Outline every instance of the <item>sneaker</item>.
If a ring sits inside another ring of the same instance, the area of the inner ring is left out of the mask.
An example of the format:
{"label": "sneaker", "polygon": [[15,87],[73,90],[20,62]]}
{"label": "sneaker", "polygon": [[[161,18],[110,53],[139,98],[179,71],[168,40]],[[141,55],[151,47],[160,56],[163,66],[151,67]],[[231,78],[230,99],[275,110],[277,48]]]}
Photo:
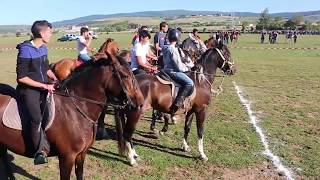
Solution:
{"label": "sneaker", "polygon": [[48,160],[46,154],[43,152],[39,153],[38,152],[35,156],[34,160],[34,164],[36,165],[48,163]]}

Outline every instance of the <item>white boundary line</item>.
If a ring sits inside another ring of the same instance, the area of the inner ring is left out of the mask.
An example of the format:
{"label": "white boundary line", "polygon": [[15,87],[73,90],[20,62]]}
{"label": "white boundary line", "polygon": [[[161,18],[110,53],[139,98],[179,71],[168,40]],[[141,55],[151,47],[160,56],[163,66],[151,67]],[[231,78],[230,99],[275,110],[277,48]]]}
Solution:
{"label": "white boundary line", "polygon": [[254,126],[255,130],[258,134],[262,143],[264,148],[264,152],[263,153],[271,159],[273,163],[276,167],[278,171],[284,173],[287,179],[292,180],[294,179],[292,174],[291,170],[283,165],[279,157],[273,154],[271,150],[269,149],[269,145],[266,137],[263,133],[262,129],[258,126],[257,119],[258,119],[254,114],[254,113],[251,108],[251,102],[244,98],[243,94],[244,94],[242,90],[241,90],[239,86],[237,86],[235,82],[233,82],[236,92],[241,102],[245,107],[249,116],[251,124]]}

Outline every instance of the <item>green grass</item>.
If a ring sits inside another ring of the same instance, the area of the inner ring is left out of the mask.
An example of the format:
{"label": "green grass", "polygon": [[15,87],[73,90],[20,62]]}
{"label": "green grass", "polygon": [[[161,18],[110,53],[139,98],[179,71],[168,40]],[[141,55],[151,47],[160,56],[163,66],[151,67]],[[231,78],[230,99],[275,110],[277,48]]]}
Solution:
{"label": "green grass", "polygon": [[[258,50],[236,49],[230,48],[237,67],[236,75],[225,80],[223,93],[216,97],[208,109],[208,114],[205,124],[205,133],[204,140],[205,152],[209,159],[206,163],[198,160],[196,130],[194,122],[189,138],[192,149],[190,153],[180,151],[183,133],[183,122],[170,126],[167,133],[157,139],[147,138],[149,123],[149,112],[138,124],[137,131],[134,135],[137,153],[141,156],[139,168],[133,168],[127,165],[127,160],[118,156],[116,142],[112,140],[105,140],[96,142],[86,158],[85,169],[85,179],[191,179],[198,178],[207,179],[229,177],[225,172],[226,168],[234,173],[245,169],[258,174],[260,170],[252,169],[269,160],[261,154],[263,150],[257,135],[249,122],[248,117],[235,92],[232,81],[236,82],[246,93],[248,99],[252,101],[253,108],[260,120],[260,125],[270,141],[271,150],[283,160],[285,165],[293,169],[296,175],[305,178],[320,177],[320,154],[319,125],[320,77],[320,50]],[[297,44],[286,44],[282,35],[278,44],[273,45],[265,44],[259,44],[259,35],[242,35],[237,46],[244,47],[320,47],[320,36],[300,36]],[[50,158],[50,163],[44,166],[32,166],[32,160],[15,155],[14,163],[32,175],[44,179],[58,179],[58,166],[56,158]],[[15,71],[16,51],[10,51],[0,52],[0,66],[2,70],[0,74],[1,83],[15,84]],[[122,48],[128,48],[132,35],[127,33],[118,33],[116,34],[100,34],[100,38],[94,41],[93,47],[98,48],[107,37],[111,37],[117,40]],[[53,62],[65,57],[76,57],[76,51],[70,50],[49,50],[49,59]],[[6,37],[0,42],[0,46],[8,46],[13,47],[25,38]],[[55,35],[48,47],[75,47],[75,42],[58,43],[54,41],[61,35]],[[106,121],[113,132],[113,121],[109,116]],[[17,172],[16,177],[20,179],[29,179]],[[203,39],[207,39],[208,34],[202,34]],[[216,78],[215,84],[219,82],[220,78]],[[163,124],[157,124],[159,130]]]}

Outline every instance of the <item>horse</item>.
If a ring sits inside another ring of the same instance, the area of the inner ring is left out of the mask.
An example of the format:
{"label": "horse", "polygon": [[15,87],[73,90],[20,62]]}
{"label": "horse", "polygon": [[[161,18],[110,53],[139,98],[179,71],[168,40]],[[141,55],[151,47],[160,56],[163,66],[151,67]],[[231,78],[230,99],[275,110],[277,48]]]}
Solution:
{"label": "horse", "polygon": [[[189,77],[195,82],[196,89],[196,93],[195,98],[191,102],[191,104],[186,111],[183,145],[183,150],[190,151],[190,148],[187,142],[188,135],[190,130],[193,114],[195,114],[196,118],[198,141],[198,147],[200,154],[200,158],[205,161],[208,159],[204,152],[203,145],[203,131],[205,118],[207,109],[211,101],[211,92],[212,84],[214,80],[217,68],[219,68],[224,72],[229,75],[235,74],[235,67],[233,62],[231,56],[230,52],[227,46],[221,44],[219,48],[208,49],[201,57],[198,61],[196,67],[197,71],[193,71],[189,73]],[[148,107],[148,106],[165,113],[171,113],[170,108],[174,100],[171,94],[171,90],[170,85],[165,85],[159,82],[159,81],[155,76],[149,75],[138,75],[136,77],[145,100],[144,104],[144,108]],[[166,120],[164,129],[162,130],[166,131],[166,127],[168,126],[168,122]]]}
{"label": "horse", "polygon": [[[61,60],[60,60],[52,65],[51,66],[52,71],[54,72],[59,81],[62,81],[68,77],[72,72],[73,71],[82,64],[83,64],[82,60],[69,58],[65,58]],[[105,41],[105,42],[100,48],[97,53],[96,52],[94,56],[93,54],[93,59],[97,59],[106,58],[106,52],[103,51],[107,49],[106,47],[108,46],[108,47],[113,50],[109,52],[112,53],[113,57],[117,55],[119,51],[119,47],[116,41],[113,40],[115,39],[109,38]]]}
{"label": "horse", "polygon": [[189,56],[190,56],[193,62],[194,62],[200,58],[201,54],[203,54],[207,49],[207,47],[205,43],[200,39],[198,39],[198,44],[197,44],[189,37],[183,41],[181,45],[181,49]]}
{"label": "horse", "polygon": [[[143,101],[143,97],[132,72],[128,67],[125,61],[113,56],[113,50],[109,47],[105,46],[103,51],[108,53],[107,59],[103,58],[91,63],[83,64],[72,73],[61,85],[61,91],[56,91],[52,96],[55,102],[55,115],[54,120],[50,128],[46,131],[46,135],[51,147],[48,156],[58,156],[60,173],[60,179],[70,179],[71,171],[75,164],[75,172],[77,179],[83,179],[83,167],[86,154],[88,150],[94,141],[95,137],[97,120],[106,103],[108,103],[112,98],[116,98],[121,104],[131,110],[135,116],[131,115],[129,110],[128,113],[131,117],[132,121],[136,121],[140,118]],[[14,179],[14,177],[8,163],[7,150],[26,157],[33,158],[34,150],[31,146],[31,139],[27,136],[26,129],[22,131],[9,128],[0,123],[0,157],[5,162],[8,178]],[[17,97],[15,89],[7,85],[0,84],[0,115],[1,121],[5,109],[10,99]],[[127,131],[132,131],[132,125],[126,125],[120,129]],[[120,140],[118,146],[121,147]],[[117,137],[120,139],[122,134]]]}

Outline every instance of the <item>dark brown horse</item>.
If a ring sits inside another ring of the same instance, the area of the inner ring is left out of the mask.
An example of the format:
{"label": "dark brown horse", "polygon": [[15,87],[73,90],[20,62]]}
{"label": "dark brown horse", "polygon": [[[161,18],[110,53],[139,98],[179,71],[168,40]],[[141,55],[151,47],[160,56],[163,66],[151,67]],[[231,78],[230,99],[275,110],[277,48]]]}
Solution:
{"label": "dark brown horse", "polygon": [[214,37],[210,37],[208,40],[204,41],[204,42],[208,49],[212,48],[216,48],[218,46],[218,42],[217,41]]}
{"label": "dark brown horse", "polygon": [[181,44],[181,48],[184,52],[190,56],[193,62],[196,62],[207,49],[206,45],[201,39],[197,39],[198,42],[196,43],[189,37],[188,36]]}
{"label": "dark brown horse", "polygon": [[[235,70],[231,56],[230,52],[226,46],[222,45],[221,44],[220,49],[210,49],[205,52],[200,58],[196,66],[198,70],[190,72],[189,77],[194,81],[196,88],[196,94],[195,98],[191,103],[191,105],[187,111],[185,119],[185,123],[183,145],[183,149],[186,151],[190,151],[190,147],[188,146],[187,139],[191,126],[192,116],[194,113],[196,117],[198,137],[198,147],[202,161],[208,159],[204,152],[203,147],[203,130],[207,107],[208,107],[212,99],[211,92],[212,84],[214,80],[217,68],[219,68],[224,72],[229,75],[234,74]],[[171,89],[169,85],[165,85],[159,82],[155,76],[149,75],[141,75],[136,77],[138,82],[145,99],[145,103],[144,107],[150,106],[159,111],[166,113],[170,113],[170,108],[174,100],[171,94]],[[165,122],[165,126],[167,126],[169,122]],[[167,130],[167,127],[164,127],[163,130]]]}
{"label": "dark brown horse", "polygon": [[[46,132],[47,138],[51,146],[49,156],[58,156],[59,160],[60,176],[61,179],[69,179],[74,164],[75,166],[75,172],[77,179],[83,179],[83,165],[87,151],[94,141],[97,120],[106,103],[111,99],[115,98],[120,102],[130,102],[121,104],[129,104],[125,107],[130,107],[131,111],[130,110],[127,115],[134,124],[124,125],[124,132],[133,132],[135,124],[140,117],[143,103],[143,97],[132,73],[125,61],[114,57],[112,50],[107,49],[108,59],[103,59],[87,64],[80,66],[62,85],[65,91],[61,92],[57,91],[54,95],[56,116],[52,125]],[[8,128],[0,122],[0,157],[7,163],[6,170],[7,168],[9,178],[14,178],[7,161],[7,149],[17,154],[32,158],[35,150],[30,148],[31,141],[26,140],[26,134],[21,131]],[[15,97],[15,90],[9,86],[1,84],[0,87],[0,114],[1,120],[5,108],[9,102],[10,98]],[[119,133],[119,139],[123,138],[121,137],[122,133]]]}

